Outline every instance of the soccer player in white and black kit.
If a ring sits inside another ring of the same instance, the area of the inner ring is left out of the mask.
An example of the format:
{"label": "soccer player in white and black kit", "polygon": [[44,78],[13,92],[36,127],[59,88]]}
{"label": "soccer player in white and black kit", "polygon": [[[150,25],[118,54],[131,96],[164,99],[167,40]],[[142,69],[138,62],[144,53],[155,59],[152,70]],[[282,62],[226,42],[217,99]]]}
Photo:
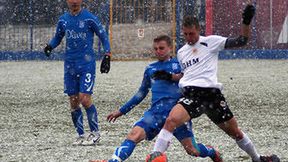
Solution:
{"label": "soccer player in white and black kit", "polygon": [[257,152],[253,144],[247,135],[238,127],[237,122],[228,106],[222,93],[221,94],[222,84],[217,81],[217,68],[219,51],[227,48],[243,46],[247,44],[248,38],[250,31],[250,23],[255,13],[255,6],[248,4],[242,14],[243,22],[240,36],[234,38],[230,38],[214,35],[205,37],[199,35],[200,31],[200,27],[197,18],[190,16],[184,17],[182,28],[184,37],[187,42],[177,53],[177,57],[182,69],[183,77],[180,79],[179,86],[182,90],[183,96],[173,108],[170,113],[162,129],[159,134],[154,147],[154,153],[166,151],[173,136],[172,132],[180,125],[195,118],[205,114],[220,128],[229,136],[236,140],[237,145],[243,150],[252,158],[253,162],[279,162],[280,160],[276,155],[268,156],[260,156]]}

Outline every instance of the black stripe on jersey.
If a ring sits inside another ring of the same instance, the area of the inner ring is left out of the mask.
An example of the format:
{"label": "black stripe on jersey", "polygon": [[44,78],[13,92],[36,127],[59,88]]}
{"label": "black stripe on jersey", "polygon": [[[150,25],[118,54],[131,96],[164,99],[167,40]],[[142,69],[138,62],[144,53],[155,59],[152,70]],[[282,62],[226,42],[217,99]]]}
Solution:
{"label": "black stripe on jersey", "polygon": [[208,47],[208,44],[204,42],[200,42],[200,44],[205,46]]}

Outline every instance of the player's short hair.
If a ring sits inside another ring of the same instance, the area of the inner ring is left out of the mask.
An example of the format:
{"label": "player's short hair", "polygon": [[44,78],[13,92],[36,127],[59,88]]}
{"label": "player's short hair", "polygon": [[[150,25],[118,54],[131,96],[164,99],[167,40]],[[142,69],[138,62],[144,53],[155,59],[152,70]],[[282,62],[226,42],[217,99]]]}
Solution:
{"label": "player's short hair", "polygon": [[154,38],[153,42],[156,43],[161,41],[165,41],[166,42],[168,46],[172,46],[172,39],[167,35],[161,35],[157,36],[156,38]]}
{"label": "player's short hair", "polygon": [[200,29],[199,21],[195,16],[189,15],[185,15],[187,16],[184,16],[183,20],[182,27],[187,27],[189,28],[194,26],[197,28],[195,29]]}

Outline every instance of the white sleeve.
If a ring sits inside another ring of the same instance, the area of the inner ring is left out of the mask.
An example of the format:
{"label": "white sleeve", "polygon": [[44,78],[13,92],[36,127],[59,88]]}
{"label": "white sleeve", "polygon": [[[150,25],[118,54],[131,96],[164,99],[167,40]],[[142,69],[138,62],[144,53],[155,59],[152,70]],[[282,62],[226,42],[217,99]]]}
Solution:
{"label": "white sleeve", "polygon": [[216,35],[212,35],[207,37],[208,39],[207,38],[209,49],[210,47],[211,52],[216,53],[217,53],[222,50],[224,49],[227,38],[228,37],[224,37]]}
{"label": "white sleeve", "polygon": [[183,66],[181,62],[181,57],[179,53],[180,49],[179,49],[176,55],[176,57],[181,68],[181,72],[183,72]]}

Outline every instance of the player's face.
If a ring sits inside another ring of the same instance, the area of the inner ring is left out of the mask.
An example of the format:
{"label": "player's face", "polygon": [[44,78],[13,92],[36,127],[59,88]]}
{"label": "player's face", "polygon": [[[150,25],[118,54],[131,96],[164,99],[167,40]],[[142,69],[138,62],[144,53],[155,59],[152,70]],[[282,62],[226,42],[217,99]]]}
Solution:
{"label": "player's face", "polygon": [[66,0],[66,1],[71,12],[76,13],[81,10],[81,8],[82,0]]}
{"label": "player's face", "polygon": [[183,27],[182,30],[184,37],[187,42],[188,43],[192,45],[196,43],[199,39],[200,35],[200,29],[199,29],[194,26],[190,27]]}
{"label": "player's face", "polygon": [[170,57],[171,47],[169,46],[168,45],[166,41],[161,41],[157,42],[154,42],[153,45],[153,49],[155,54],[158,59],[158,60],[163,61],[168,60]]}

